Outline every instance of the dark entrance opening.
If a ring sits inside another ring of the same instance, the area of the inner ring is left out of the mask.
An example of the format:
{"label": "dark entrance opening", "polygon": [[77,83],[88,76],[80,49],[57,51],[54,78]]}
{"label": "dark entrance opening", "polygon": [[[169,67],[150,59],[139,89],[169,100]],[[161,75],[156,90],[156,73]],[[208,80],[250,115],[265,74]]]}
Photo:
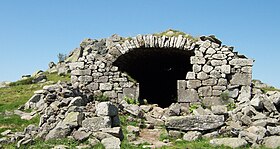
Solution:
{"label": "dark entrance opening", "polygon": [[186,76],[187,72],[192,70],[192,66],[190,63],[190,56],[194,55],[193,51],[188,51],[176,49],[145,48],[135,49],[125,54],[120,56],[112,65],[118,66],[120,71],[125,72],[138,82],[140,86],[139,92],[140,94],[139,100],[142,101],[145,99],[149,102],[147,103],[157,104],[161,107],[168,107],[172,103],[177,102],[177,80],[184,80]]}

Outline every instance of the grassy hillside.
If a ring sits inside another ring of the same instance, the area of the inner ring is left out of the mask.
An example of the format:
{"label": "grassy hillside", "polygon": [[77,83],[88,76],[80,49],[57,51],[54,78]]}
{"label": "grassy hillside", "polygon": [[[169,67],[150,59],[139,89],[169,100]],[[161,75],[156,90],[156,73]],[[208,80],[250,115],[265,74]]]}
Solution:
{"label": "grassy hillside", "polygon": [[17,109],[31,98],[34,93],[34,91],[42,89],[43,86],[47,84],[53,84],[59,81],[70,81],[70,77],[69,75],[65,76],[59,76],[56,74],[50,74],[46,73],[48,80],[47,82],[43,83],[32,84],[29,80],[24,81],[20,80],[21,81],[12,82],[11,87],[5,88],[0,88],[0,133],[8,129],[10,129],[13,131],[21,131],[27,126],[30,124],[35,124],[39,122],[39,116],[36,117],[29,121],[25,120],[23,120],[18,116],[13,114],[13,111]]}

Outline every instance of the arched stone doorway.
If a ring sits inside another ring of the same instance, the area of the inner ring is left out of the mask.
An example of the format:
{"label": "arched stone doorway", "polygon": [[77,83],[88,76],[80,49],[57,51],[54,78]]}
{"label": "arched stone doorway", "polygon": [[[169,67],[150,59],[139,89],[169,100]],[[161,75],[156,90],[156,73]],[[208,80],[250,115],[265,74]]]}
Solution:
{"label": "arched stone doorway", "polygon": [[192,71],[192,66],[190,63],[190,57],[194,55],[194,51],[189,51],[173,48],[136,48],[118,57],[113,63],[113,65],[118,67],[120,71],[125,72],[136,81],[139,83],[139,100],[142,101],[145,99],[150,103],[157,104],[162,107],[168,107],[172,103],[177,102],[177,80],[185,80],[187,72]]}

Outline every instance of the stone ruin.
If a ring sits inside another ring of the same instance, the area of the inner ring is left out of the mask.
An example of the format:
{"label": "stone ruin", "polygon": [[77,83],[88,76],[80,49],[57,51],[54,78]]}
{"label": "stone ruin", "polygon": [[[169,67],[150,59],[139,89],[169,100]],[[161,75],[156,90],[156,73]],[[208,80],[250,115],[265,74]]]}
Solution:
{"label": "stone ruin", "polygon": [[[37,113],[41,115],[39,126],[30,125],[22,132],[11,133],[11,131],[3,132],[1,135],[10,137],[0,139],[0,142],[17,142],[18,147],[29,143],[38,138],[46,140],[64,138],[72,138],[81,142],[88,140],[91,148],[98,143],[102,143],[107,148],[120,148],[121,140],[125,137],[132,144],[149,143],[148,147],[153,148],[172,144],[167,140],[160,142],[153,139],[141,140],[141,132],[161,132],[165,127],[169,137],[191,141],[201,138],[209,138],[212,145],[224,145],[232,147],[243,147],[249,144],[253,147],[265,146],[271,148],[280,147],[280,91],[272,91],[264,92],[261,88],[271,88],[259,81],[252,81],[252,70],[253,60],[234,52],[232,47],[225,46],[214,36],[203,36],[195,38],[180,32],[169,31],[164,34],[141,35],[131,38],[124,38],[116,35],[100,40],[86,39],[70,54],[65,63],[51,64],[49,72],[57,72],[61,74],[71,71],[71,83],[59,82],[53,85],[44,86],[42,90],[36,91],[33,97],[24,105],[24,109],[35,109],[36,111],[29,114],[19,111],[15,111],[23,117],[30,117]],[[128,116],[126,121],[139,122],[139,126],[125,126],[127,133],[124,137],[122,130],[124,126],[120,123],[119,114]],[[127,103],[134,100],[133,104]],[[214,138],[221,136],[225,138]],[[140,104],[135,104],[138,100]]]}
{"label": "stone ruin", "polygon": [[169,36],[149,35],[140,35],[130,38],[124,38],[114,35],[107,39],[97,40],[87,39],[82,42],[80,46],[81,56],[77,62],[70,63],[71,77],[72,83],[97,95],[102,95],[108,97],[113,100],[118,99],[116,102],[124,98],[130,98],[138,100],[142,103],[144,99],[153,104],[157,104],[162,107],[167,107],[174,103],[179,103],[183,106],[188,106],[189,103],[201,102],[206,106],[221,104],[220,94],[228,94],[231,100],[245,100],[244,96],[248,101],[251,97],[251,90],[252,70],[253,60],[248,58],[233,51],[233,47],[222,45],[222,42],[213,36],[203,36],[197,39],[192,38],[185,34],[173,35],[171,30]]}

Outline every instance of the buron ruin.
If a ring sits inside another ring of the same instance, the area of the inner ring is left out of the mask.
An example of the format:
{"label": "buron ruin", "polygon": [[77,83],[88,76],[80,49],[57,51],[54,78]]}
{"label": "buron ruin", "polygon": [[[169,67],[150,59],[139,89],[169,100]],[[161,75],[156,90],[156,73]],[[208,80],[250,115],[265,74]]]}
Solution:
{"label": "buron ruin", "polygon": [[252,70],[253,60],[248,58],[233,51],[233,47],[222,45],[222,42],[213,36],[203,36],[197,39],[183,33],[179,34],[169,31],[164,35],[160,36],[156,34],[152,35],[140,35],[130,38],[124,38],[114,35],[106,40],[94,40],[88,39],[83,41],[80,46],[81,56],[77,62],[69,64],[71,72],[71,79],[73,84],[77,84],[81,87],[87,89],[97,95],[103,95],[113,100],[127,98],[132,98],[141,102],[145,99],[148,103],[157,104],[162,107],[167,107],[176,102],[186,106],[190,103],[201,102],[207,106],[221,104],[220,94],[227,92],[232,100],[249,100],[251,97],[251,90]]}

